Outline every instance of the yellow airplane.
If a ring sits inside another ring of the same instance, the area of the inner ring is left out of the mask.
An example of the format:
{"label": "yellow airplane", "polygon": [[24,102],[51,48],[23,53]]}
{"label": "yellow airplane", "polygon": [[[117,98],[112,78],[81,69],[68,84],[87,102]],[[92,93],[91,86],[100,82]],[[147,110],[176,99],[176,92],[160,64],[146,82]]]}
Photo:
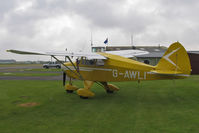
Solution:
{"label": "yellow airplane", "polygon": [[[145,54],[149,52],[136,50],[112,51],[92,53],[69,53],[65,52],[59,53],[52,52],[44,53],[30,52],[15,50],[6,50],[9,52],[20,54],[44,55],[48,55],[54,58],[65,66],[66,70],[65,68],[63,75],[63,83],[67,92],[72,93],[73,91],[77,91],[77,94],[82,98],[89,98],[94,96],[95,94],[90,90],[94,82],[102,86],[108,93],[112,93],[119,90],[119,88],[112,84],[108,84],[107,82],[135,81],[153,80],[172,79],[181,79],[190,76],[191,68],[190,62],[189,58],[185,49],[179,42],[176,42],[171,45],[160,60],[158,64],[154,66],[142,63],[128,58],[141,54]],[[84,88],[78,88],[72,85],[71,79],[76,79],[84,81]],[[55,56],[64,56],[68,58],[69,62],[63,63]],[[66,74],[70,78],[69,83],[65,86]],[[78,57],[76,61],[72,61],[70,57],[74,57]]]}

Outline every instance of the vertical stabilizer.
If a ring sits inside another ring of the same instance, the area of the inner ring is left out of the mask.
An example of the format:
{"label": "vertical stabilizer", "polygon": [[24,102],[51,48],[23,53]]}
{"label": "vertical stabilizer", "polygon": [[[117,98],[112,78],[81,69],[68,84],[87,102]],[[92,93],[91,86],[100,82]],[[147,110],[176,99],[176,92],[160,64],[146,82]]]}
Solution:
{"label": "vertical stabilizer", "polygon": [[183,74],[190,75],[191,69],[191,67],[189,57],[185,49],[179,42],[176,42],[170,45],[170,46],[163,56],[160,60],[158,64],[156,66],[156,70],[159,71],[165,71],[176,72],[180,73],[179,72]]}

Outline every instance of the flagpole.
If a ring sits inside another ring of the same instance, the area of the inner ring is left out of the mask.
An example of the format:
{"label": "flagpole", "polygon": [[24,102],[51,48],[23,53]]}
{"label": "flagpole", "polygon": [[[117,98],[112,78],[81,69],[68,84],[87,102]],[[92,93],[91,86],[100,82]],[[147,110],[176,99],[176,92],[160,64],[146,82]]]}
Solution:
{"label": "flagpole", "polygon": [[92,48],[93,46],[93,41],[92,30],[91,33],[91,52],[93,52]]}
{"label": "flagpole", "polygon": [[104,42],[105,46],[105,52],[107,50],[108,40],[108,36]]}
{"label": "flagpole", "polygon": [[106,49],[107,51],[108,42],[109,44],[108,38],[107,36],[107,41]]}

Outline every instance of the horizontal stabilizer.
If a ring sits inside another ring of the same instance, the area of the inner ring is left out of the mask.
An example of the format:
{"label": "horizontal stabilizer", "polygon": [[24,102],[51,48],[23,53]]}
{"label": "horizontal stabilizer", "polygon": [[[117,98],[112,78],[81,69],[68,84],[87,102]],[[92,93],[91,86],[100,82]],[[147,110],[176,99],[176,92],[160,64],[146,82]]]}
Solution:
{"label": "horizontal stabilizer", "polygon": [[180,71],[173,71],[167,70],[169,71],[161,70],[151,70],[153,71],[149,71],[152,73],[162,75],[168,75],[172,76],[170,75],[177,76],[189,76],[189,74],[184,74]]}
{"label": "horizontal stabilizer", "polygon": [[182,74],[182,72],[178,71],[167,71],[159,70],[150,71],[153,72],[151,73],[160,74],[164,74],[168,75],[173,74]]}

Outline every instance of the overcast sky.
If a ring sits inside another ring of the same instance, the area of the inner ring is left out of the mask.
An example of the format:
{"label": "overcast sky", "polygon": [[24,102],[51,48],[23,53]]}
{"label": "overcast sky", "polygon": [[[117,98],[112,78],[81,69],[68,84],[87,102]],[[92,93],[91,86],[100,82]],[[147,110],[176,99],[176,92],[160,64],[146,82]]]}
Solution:
{"label": "overcast sky", "polygon": [[109,39],[109,45],[130,45],[130,36],[133,35],[134,45],[159,45],[168,46],[173,42],[178,41],[182,43],[187,50],[199,50],[199,19],[198,15],[199,11],[199,0],[0,0],[0,59],[31,60],[51,59],[49,58],[44,58],[40,56],[30,56],[18,55],[5,52],[6,49],[32,50],[35,51],[60,51],[67,48],[70,51],[90,51],[90,42],[91,30],[92,32],[94,45],[102,45],[107,36]]}

